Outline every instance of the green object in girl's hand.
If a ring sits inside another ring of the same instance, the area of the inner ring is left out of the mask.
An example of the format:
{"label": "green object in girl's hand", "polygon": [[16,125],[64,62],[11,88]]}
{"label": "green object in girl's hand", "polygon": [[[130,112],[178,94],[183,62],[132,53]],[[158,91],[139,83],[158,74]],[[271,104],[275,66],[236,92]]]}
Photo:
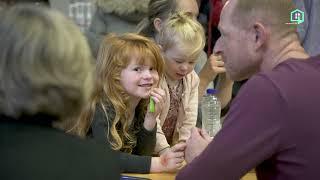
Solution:
{"label": "green object in girl's hand", "polygon": [[149,108],[149,112],[154,113],[155,111],[155,105],[154,101],[150,96]]}

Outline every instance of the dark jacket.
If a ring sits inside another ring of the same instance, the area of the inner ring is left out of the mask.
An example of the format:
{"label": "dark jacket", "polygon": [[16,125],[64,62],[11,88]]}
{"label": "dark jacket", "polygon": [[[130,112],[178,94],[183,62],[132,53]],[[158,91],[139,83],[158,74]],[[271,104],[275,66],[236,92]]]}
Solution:
{"label": "dark jacket", "polygon": [[77,137],[66,134],[62,131],[52,128],[49,119],[45,116],[24,118],[17,120],[0,115],[0,179],[5,180],[59,180],[74,180],[86,180],[90,179],[99,180],[119,180],[120,174],[118,161],[119,157],[117,153],[113,151],[108,147],[91,140],[83,140]]}
{"label": "dark jacket", "polygon": [[[136,125],[133,130],[139,129],[135,135],[137,139],[137,143],[132,152],[132,154],[126,153],[124,152],[120,153],[120,168],[122,172],[143,173],[149,173],[150,171],[151,160],[151,156],[154,150],[156,141],[156,125],[152,131],[147,130],[143,127],[143,123],[140,123],[138,128]],[[105,114],[99,104],[95,107],[97,107],[90,130],[88,134],[99,142],[108,143],[106,144],[110,145],[110,143],[107,139],[108,133],[111,128],[112,122],[115,116],[114,108],[108,108],[107,110],[108,120],[105,116]],[[137,122],[138,120],[136,116],[133,121]],[[110,133],[108,137],[111,137]]]}

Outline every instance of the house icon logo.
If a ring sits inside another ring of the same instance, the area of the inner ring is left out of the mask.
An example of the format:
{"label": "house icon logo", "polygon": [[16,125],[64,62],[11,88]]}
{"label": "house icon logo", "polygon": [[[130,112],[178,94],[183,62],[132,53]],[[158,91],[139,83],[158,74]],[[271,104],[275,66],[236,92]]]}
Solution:
{"label": "house icon logo", "polygon": [[298,9],[291,11],[291,15],[290,22],[291,20],[290,24],[299,24],[303,23],[305,19],[304,18],[304,12]]}

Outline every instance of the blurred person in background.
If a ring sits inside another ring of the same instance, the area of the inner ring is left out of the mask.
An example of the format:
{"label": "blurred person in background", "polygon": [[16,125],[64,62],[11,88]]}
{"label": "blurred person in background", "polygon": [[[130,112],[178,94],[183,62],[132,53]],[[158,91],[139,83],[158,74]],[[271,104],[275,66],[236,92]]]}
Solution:
{"label": "blurred person in background", "polygon": [[59,13],[44,7],[31,5],[16,5],[3,12],[0,23],[0,38],[2,42],[0,50],[0,144],[1,164],[0,179],[98,179],[102,180],[109,179],[119,179],[119,173],[118,155],[108,147],[92,141],[86,141],[77,137],[66,134],[64,131],[75,124],[74,119],[80,112],[92,91],[92,57],[85,38],[76,26]]}

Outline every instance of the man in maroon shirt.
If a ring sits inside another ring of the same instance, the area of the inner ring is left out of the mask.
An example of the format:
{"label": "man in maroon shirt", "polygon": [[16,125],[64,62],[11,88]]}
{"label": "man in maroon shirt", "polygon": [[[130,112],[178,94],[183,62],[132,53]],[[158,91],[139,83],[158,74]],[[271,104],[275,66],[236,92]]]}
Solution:
{"label": "man in maroon shirt", "polygon": [[250,78],[242,88],[233,103],[221,130],[212,140],[203,130],[193,129],[185,153],[186,160],[189,164],[178,173],[177,180],[202,179],[230,180],[239,179],[251,169],[256,168],[258,179],[288,179],[292,180],[305,179],[311,180],[320,178],[319,168],[320,156],[320,116],[319,112],[320,102],[320,56],[309,57],[300,44],[296,31],[296,25],[290,24],[290,12],[295,9],[291,0],[260,0],[256,1],[248,0],[232,0],[227,2],[222,11],[219,27],[222,35],[215,46],[215,52],[221,54],[224,60],[227,73],[232,79],[237,81]]}

